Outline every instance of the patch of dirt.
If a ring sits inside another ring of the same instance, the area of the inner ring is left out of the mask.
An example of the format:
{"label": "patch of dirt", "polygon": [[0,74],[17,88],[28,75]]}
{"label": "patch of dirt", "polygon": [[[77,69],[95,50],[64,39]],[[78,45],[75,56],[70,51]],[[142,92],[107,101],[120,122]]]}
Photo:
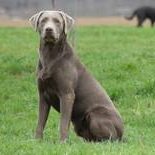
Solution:
{"label": "patch of dirt", "polygon": [[30,26],[29,21],[25,20],[17,19],[10,19],[6,17],[7,18],[3,17],[0,17],[0,27],[26,27]]}
{"label": "patch of dirt", "polygon": [[[137,23],[136,19],[135,19],[131,21],[129,21],[127,20],[122,17],[109,17],[97,18],[93,18],[89,17],[91,18],[77,18],[76,21],[77,26],[81,26],[96,25],[124,25],[135,26]],[[28,20],[14,19],[10,19],[5,17],[4,19],[4,17],[0,17],[0,27],[29,27],[30,25],[29,21]],[[146,25],[149,25],[150,23],[148,21],[144,24]]]}
{"label": "patch of dirt", "polygon": [[77,21],[77,25],[87,26],[88,25],[135,25],[136,23],[136,21],[135,20],[131,21],[129,21],[125,19],[122,17],[105,17],[101,18],[78,18]]}

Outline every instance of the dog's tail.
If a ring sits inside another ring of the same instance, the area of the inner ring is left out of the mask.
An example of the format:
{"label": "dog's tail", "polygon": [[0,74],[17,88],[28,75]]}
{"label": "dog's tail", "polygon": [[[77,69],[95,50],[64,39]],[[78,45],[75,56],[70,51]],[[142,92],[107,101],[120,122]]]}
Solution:
{"label": "dog's tail", "polygon": [[131,20],[137,15],[137,11],[135,10],[132,14],[132,15],[128,17],[124,17],[126,18],[124,19]]}

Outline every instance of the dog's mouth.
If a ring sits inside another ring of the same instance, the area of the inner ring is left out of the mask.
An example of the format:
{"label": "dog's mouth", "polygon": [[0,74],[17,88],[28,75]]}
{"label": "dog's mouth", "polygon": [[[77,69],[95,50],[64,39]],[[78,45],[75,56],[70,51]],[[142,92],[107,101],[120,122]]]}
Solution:
{"label": "dog's mouth", "polygon": [[50,42],[55,43],[56,41],[56,39],[52,37],[49,37],[45,36],[44,39],[46,42]]}
{"label": "dog's mouth", "polygon": [[54,35],[50,33],[46,33],[45,37],[44,35],[44,40],[47,42],[52,42],[53,43],[57,42],[58,39],[53,36]]}

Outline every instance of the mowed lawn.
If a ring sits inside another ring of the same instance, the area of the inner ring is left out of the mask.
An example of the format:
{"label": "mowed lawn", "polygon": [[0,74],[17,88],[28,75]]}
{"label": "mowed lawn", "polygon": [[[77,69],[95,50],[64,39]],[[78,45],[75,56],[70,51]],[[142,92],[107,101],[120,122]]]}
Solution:
{"label": "mowed lawn", "polygon": [[71,125],[69,136],[69,138],[65,144],[59,144],[59,115],[52,108],[44,134],[44,139],[41,141],[34,139],[34,132],[36,127],[38,111],[38,98],[36,80],[36,65],[38,57],[37,51],[39,38],[37,34],[31,28],[0,28],[0,155],[72,155],[129,155],[127,154],[136,155],[155,155],[155,29],[148,28],[138,29],[133,27],[111,26],[99,26],[93,27],[83,27],[77,28],[76,35],[76,52],[89,70],[107,91],[110,96],[123,117],[125,129],[123,142],[113,142],[91,143],[86,142],[82,139],[76,136]]}

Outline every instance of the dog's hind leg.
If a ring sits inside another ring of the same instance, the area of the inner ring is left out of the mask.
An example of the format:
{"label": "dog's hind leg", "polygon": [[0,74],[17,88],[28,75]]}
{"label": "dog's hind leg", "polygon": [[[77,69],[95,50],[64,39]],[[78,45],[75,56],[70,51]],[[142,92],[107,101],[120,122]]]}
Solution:
{"label": "dog's hind leg", "polygon": [[151,27],[155,26],[154,25],[154,20],[152,18],[151,23]]}
{"label": "dog's hind leg", "polygon": [[141,16],[137,16],[137,18],[138,22],[137,27],[142,27],[143,22],[145,21],[145,17]]}
{"label": "dog's hind leg", "polygon": [[88,140],[92,141],[96,141],[111,140],[120,140],[122,138],[123,130],[122,124],[121,120],[114,115],[115,116],[113,116],[109,114],[109,117],[107,114],[101,113],[97,111],[93,112],[91,112],[87,118],[89,129],[90,136],[88,137],[92,138]]}
{"label": "dog's hind leg", "polygon": [[104,120],[100,118],[93,118],[90,123],[89,126],[90,132],[92,136],[91,136],[93,141],[98,141],[109,140],[113,140],[117,139],[117,132],[114,125],[113,126],[113,122],[107,119]]}

